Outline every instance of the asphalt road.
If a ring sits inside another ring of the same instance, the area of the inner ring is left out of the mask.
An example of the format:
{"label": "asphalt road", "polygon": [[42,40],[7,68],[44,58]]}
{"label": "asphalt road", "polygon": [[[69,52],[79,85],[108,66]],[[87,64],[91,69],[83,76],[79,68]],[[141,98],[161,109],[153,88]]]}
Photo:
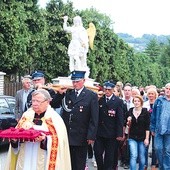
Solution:
{"label": "asphalt road", "polygon": [[[87,162],[88,170],[97,170],[97,167],[94,167],[92,161],[92,159],[88,159]],[[122,167],[118,166],[118,170],[126,170]]]}
{"label": "asphalt road", "polygon": [[[7,144],[6,146],[0,146],[0,170],[4,170],[4,166],[7,154],[8,148]],[[87,162],[88,170],[97,170],[97,168],[93,166],[92,159],[88,159]],[[124,170],[124,168],[119,166],[118,165],[118,170]],[[149,158],[149,166],[148,170],[150,170],[150,166],[151,158]]]}

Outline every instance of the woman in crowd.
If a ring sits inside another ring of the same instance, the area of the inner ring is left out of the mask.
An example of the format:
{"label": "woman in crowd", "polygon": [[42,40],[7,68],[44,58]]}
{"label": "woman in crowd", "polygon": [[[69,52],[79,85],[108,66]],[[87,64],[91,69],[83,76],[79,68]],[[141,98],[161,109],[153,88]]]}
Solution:
{"label": "woman in crowd", "polygon": [[[155,101],[158,96],[157,89],[153,87],[152,87],[148,89],[147,92],[147,96],[148,100],[146,102],[145,101],[143,106],[145,109],[146,107],[149,112],[151,116],[152,113],[153,105]],[[150,140],[151,138],[152,137],[152,155],[151,166],[151,170],[155,170],[158,165],[157,164],[157,160],[155,152],[154,143],[154,137],[155,136],[151,136],[151,132],[149,138]],[[146,148],[146,153],[145,157],[146,159],[145,166],[145,170],[147,169],[148,165],[148,154],[149,144]]]}
{"label": "woman in crowd", "polygon": [[130,170],[136,170],[137,168],[136,166],[137,162],[137,158],[139,158],[139,170],[144,170],[145,162],[145,151],[146,151],[145,147],[148,146],[149,142],[149,132],[150,118],[149,113],[146,108],[143,108],[143,99],[140,95],[136,95],[133,99],[134,107],[129,110],[127,114],[127,118],[128,122],[126,123],[130,126],[129,133],[129,137],[128,141],[130,152]]}
{"label": "woman in crowd", "polygon": [[122,99],[123,97],[123,92],[121,87],[117,85],[114,87],[114,89],[113,93],[117,96]]}

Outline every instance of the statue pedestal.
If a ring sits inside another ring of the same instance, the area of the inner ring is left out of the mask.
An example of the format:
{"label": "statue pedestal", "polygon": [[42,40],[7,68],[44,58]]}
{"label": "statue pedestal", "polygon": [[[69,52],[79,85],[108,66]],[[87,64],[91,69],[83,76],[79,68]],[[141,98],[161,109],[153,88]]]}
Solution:
{"label": "statue pedestal", "polygon": [[[53,87],[59,88],[66,87],[72,89],[73,89],[72,81],[70,77],[60,77],[52,79]],[[94,81],[94,79],[89,78],[85,78],[85,84],[84,84],[86,88],[87,88],[93,91],[97,92],[99,88],[97,87],[99,84],[99,83]]]}

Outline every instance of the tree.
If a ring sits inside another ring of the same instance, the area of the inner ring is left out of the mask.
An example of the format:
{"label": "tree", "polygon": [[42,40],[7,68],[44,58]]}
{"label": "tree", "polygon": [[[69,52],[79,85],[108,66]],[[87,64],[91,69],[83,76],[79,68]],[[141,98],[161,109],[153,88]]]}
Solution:
{"label": "tree", "polygon": [[115,54],[113,60],[113,64],[114,68],[112,70],[114,74],[115,79],[118,81],[126,82],[130,82],[131,78],[130,65],[128,64],[129,60],[128,62],[129,57],[128,57],[131,52],[131,51],[130,47],[126,44],[125,43],[125,42],[121,40],[123,39],[119,39],[115,49]]}
{"label": "tree", "polygon": [[69,44],[71,39],[71,36],[63,31],[63,16],[68,14],[69,18],[68,23],[73,24],[72,19],[77,15],[82,16],[84,28],[88,28],[88,23],[93,22],[97,30],[93,50],[89,49],[87,61],[88,65],[90,68],[90,77],[101,83],[105,80],[110,79],[110,80],[128,82],[138,86],[143,85],[154,84],[158,86],[162,86],[165,83],[170,80],[170,71],[169,67],[170,63],[170,39],[168,44],[159,44],[154,37],[148,44],[145,53],[136,53],[132,47],[131,47],[121,39],[114,32],[114,27],[113,22],[107,15],[100,13],[94,8],[78,11],[80,10],[74,10],[72,2],[63,3],[63,0],[51,0],[47,5],[46,9],[42,9],[37,6],[37,0],[18,0],[14,1],[0,1],[0,11],[1,9],[0,17],[0,42],[1,70],[8,74],[15,74],[20,76],[22,75],[31,73],[34,69],[42,69],[47,75],[48,81],[59,76],[67,76],[70,74],[69,69],[69,58],[67,53]]}
{"label": "tree", "polygon": [[45,18],[46,13],[43,9],[39,9],[37,5],[37,0],[31,0],[30,3],[30,4],[26,2],[24,4],[25,10],[27,14],[27,18],[25,22],[27,26],[30,39],[29,43],[27,47],[27,54],[29,57],[30,58],[26,61],[27,69],[26,68],[27,73],[30,73],[36,69],[44,70],[43,55],[45,53],[47,44],[48,35],[47,28],[47,24]]}
{"label": "tree", "polygon": [[163,46],[162,49],[162,53],[160,59],[161,65],[164,67],[168,67],[169,69],[170,63],[170,38],[168,41],[168,44]]}
{"label": "tree", "polygon": [[[125,69],[129,67],[125,65],[122,67],[123,63],[121,66],[122,61],[116,59],[121,58],[120,56],[126,60],[126,56],[123,54],[126,54],[128,47],[123,41],[118,39],[118,37],[113,31],[113,23],[109,17],[105,15],[100,13],[93,8],[90,9],[88,11],[88,9],[81,11],[81,15],[85,24],[86,28],[88,27],[88,23],[93,22],[96,27],[96,35],[94,43],[94,50],[89,50],[88,57],[88,61],[90,68],[91,72],[91,76],[97,80],[97,81],[102,82],[105,80],[110,79],[116,81],[122,79],[125,72],[129,72]],[[126,47],[121,50],[120,51],[121,45]],[[122,70],[122,73],[119,74],[119,70]]]}
{"label": "tree", "polygon": [[26,49],[27,44],[29,41],[29,37],[27,33],[27,28],[25,24],[26,16],[23,4],[20,2],[15,2],[11,3],[4,1],[5,2],[1,2],[0,11],[1,9],[0,18],[1,18],[0,23],[0,45],[1,43],[0,50],[1,61],[0,65],[2,70],[8,74],[14,74],[18,72],[18,70],[24,67],[22,61],[25,60],[26,55],[27,57],[26,51],[27,47]]}
{"label": "tree", "polygon": [[0,42],[2,45],[0,51],[2,60],[1,65],[2,70],[8,74],[15,74],[20,76],[26,74],[27,74],[37,66],[35,61],[40,61],[40,50],[43,46],[44,37],[45,37],[43,33],[44,27],[43,23],[46,21],[43,21],[43,17],[40,12],[37,5],[36,6],[37,0],[30,1],[32,0],[26,1],[19,0],[13,2],[7,1],[1,2],[1,12],[0,14],[2,19],[0,22],[0,27],[1,31],[0,36]]}
{"label": "tree", "polygon": [[145,53],[151,58],[153,62],[157,61],[157,59],[160,54],[160,47],[158,43],[154,37],[153,39],[151,39],[149,43],[148,42],[147,46],[145,50]]}
{"label": "tree", "polygon": [[68,76],[69,74],[69,70],[68,63],[69,59],[67,54],[67,50],[69,42],[71,37],[64,32],[63,27],[63,16],[65,15],[69,15],[70,17],[74,16],[72,3],[69,3],[65,4],[60,0],[53,0],[47,4],[46,11],[46,16],[45,16],[47,24],[48,36],[48,40],[46,46],[46,50],[44,54],[43,55],[43,59],[44,67],[46,70],[50,79],[53,78],[60,76]]}

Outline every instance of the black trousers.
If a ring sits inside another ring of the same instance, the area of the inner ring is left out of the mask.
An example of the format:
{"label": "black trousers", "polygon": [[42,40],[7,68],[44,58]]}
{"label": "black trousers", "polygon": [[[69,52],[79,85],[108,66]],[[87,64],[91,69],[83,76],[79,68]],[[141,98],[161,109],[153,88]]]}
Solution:
{"label": "black trousers", "polygon": [[115,167],[115,162],[116,162],[118,158],[117,159],[118,154],[115,154],[118,147],[118,142],[117,140],[113,138],[109,138],[97,137],[96,141],[95,139],[94,148],[94,153],[96,160],[98,170],[113,170]]}
{"label": "black trousers", "polygon": [[89,144],[88,147],[88,157],[89,159],[93,158],[93,148],[91,144]]}
{"label": "black trousers", "polygon": [[84,170],[86,165],[86,161],[87,153],[88,146],[70,146],[70,150],[71,162],[72,170]]}

